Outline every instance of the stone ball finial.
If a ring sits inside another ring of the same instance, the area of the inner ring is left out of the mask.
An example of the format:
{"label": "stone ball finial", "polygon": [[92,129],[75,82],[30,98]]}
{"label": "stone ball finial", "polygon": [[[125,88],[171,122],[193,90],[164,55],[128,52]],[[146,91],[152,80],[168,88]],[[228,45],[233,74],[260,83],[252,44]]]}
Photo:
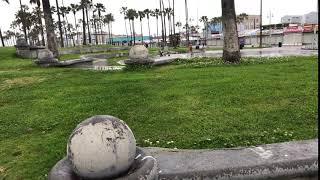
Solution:
{"label": "stone ball finial", "polygon": [[121,120],[112,116],[100,115],[98,116],[94,116],[84,121],[77,126],[72,133],[69,139],[67,147],[67,155],[72,164],[73,170],[78,176],[85,178],[112,178],[128,171],[134,160],[136,153],[136,141],[132,132],[128,126]]}

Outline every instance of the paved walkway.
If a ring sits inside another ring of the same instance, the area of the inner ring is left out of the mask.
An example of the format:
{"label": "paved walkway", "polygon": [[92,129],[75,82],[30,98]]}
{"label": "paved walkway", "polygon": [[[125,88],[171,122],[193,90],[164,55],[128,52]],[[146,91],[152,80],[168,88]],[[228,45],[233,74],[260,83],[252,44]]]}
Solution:
{"label": "paved walkway", "polygon": [[[294,56],[305,56],[318,55],[318,50],[304,50],[299,46],[297,47],[275,47],[271,48],[253,49],[244,49],[240,51],[242,57],[273,57]],[[169,62],[173,60],[178,58],[183,59],[188,59],[192,57],[191,56],[188,52],[184,54],[172,54],[169,56],[165,56],[161,57],[157,56],[155,59],[155,64],[161,64],[165,62]],[[203,53],[194,53],[193,57],[222,57],[223,50],[216,50],[214,51],[207,51]]]}

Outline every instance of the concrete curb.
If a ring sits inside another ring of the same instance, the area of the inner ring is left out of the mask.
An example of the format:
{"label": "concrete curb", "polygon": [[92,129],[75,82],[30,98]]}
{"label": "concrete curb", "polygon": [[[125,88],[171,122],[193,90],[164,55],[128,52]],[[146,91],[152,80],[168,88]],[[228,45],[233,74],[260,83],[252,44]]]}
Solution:
{"label": "concrete curb", "polygon": [[304,179],[317,179],[318,165],[318,139],[312,139],[314,140],[299,141],[262,145],[257,147],[215,150],[176,150],[156,148],[144,148],[144,151],[157,159],[158,164],[159,180],[181,179],[185,180],[198,179],[293,179],[301,176]]}

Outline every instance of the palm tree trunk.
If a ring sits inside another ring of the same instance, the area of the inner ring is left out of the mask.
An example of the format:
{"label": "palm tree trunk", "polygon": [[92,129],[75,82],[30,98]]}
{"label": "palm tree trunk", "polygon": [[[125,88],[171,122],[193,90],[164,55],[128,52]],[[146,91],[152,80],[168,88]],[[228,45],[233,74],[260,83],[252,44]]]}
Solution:
{"label": "palm tree trunk", "polygon": [[160,4],[160,15],[161,19],[162,33],[162,38],[164,44],[164,25],[163,21],[162,8],[162,0],[159,0]]}
{"label": "palm tree trunk", "polygon": [[142,44],[144,43],[143,35],[142,26],[142,20],[140,20],[140,26],[141,30]]}
{"label": "palm tree trunk", "polygon": [[149,40],[151,44],[151,38],[150,29],[149,16],[148,18],[148,26]]}
{"label": "palm tree trunk", "polygon": [[37,5],[39,10],[39,15],[38,13],[39,18],[38,22],[40,26],[41,36],[41,42],[44,47],[45,45],[44,32],[43,27],[41,15],[41,5],[40,1],[37,1]]}
{"label": "palm tree trunk", "polygon": [[2,45],[2,47],[5,47],[3,36],[0,28],[0,37]]}
{"label": "palm tree trunk", "polygon": [[133,36],[134,46],[135,44],[135,33],[134,20],[132,20],[132,26]]}
{"label": "palm tree trunk", "polygon": [[[167,41],[166,43],[167,36],[166,31],[167,33],[166,29],[167,31],[166,26],[166,15],[164,12],[163,22],[164,26],[163,24],[164,30],[164,43],[166,47],[166,45]],[[162,6],[163,12],[165,10],[163,0],[161,0],[162,2]]]}
{"label": "palm tree trunk", "polygon": [[175,0],[173,0],[173,15],[172,13],[173,19],[173,32],[175,35]]}
{"label": "palm tree trunk", "polygon": [[65,25],[66,22],[65,17],[65,15],[63,15],[63,19],[65,22],[63,25],[65,38],[66,45],[68,48],[68,36],[67,29]]}
{"label": "palm tree trunk", "polygon": [[74,26],[76,30],[77,35],[76,33],[77,39],[77,43],[78,45],[79,36],[78,38],[78,33],[77,22],[76,24],[77,21],[75,12],[74,14],[73,12],[74,16]]}
{"label": "palm tree trunk", "polygon": [[126,33],[127,41],[129,40],[127,28],[126,19],[124,18],[125,25],[125,29]]}
{"label": "palm tree trunk", "polygon": [[186,22],[186,36],[187,46],[189,46],[189,32],[188,17],[188,11],[187,0],[185,0],[185,8]]}
{"label": "palm tree trunk", "polygon": [[59,7],[58,0],[56,0],[56,5],[58,18],[58,22],[60,37],[60,46],[63,47],[64,47],[64,42],[62,29],[60,16]]}
{"label": "palm tree trunk", "polygon": [[[23,20],[22,18],[23,22],[22,23],[24,35],[26,42],[28,42],[27,32],[26,27],[24,22],[24,18],[23,16]],[[21,0],[20,1],[20,8],[23,13],[25,11],[23,10]]]}
{"label": "palm tree trunk", "polygon": [[47,41],[47,45],[49,50],[53,53],[54,57],[58,57],[59,55],[57,43],[55,34],[54,29],[53,21],[51,13],[50,4],[49,0],[42,0],[42,4],[43,8],[45,23],[46,27]]}
{"label": "palm tree trunk", "polygon": [[235,11],[234,0],[221,0],[222,10],[222,16],[223,32],[224,40],[223,55],[223,59],[225,62],[238,63],[240,60],[240,54],[238,36],[237,28],[236,23],[236,16]]}
{"label": "palm tree trunk", "polygon": [[[95,41],[96,45],[98,45],[98,41],[97,32],[97,25],[95,19],[93,19],[94,25],[95,37]],[[95,15],[93,11],[93,13],[93,18]]]}
{"label": "palm tree trunk", "polygon": [[159,40],[158,27],[158,17],[156,17],[157,27],[157,36],[158,46],[159,44]]}
{"label": "palm tree trunk", "polygon": [[130,23],[130,19],[129,21],[130,35],[131,35],[130,40],[131,41],[130,45],[132,45],[133,32],[132,31],[132,25]]}
{"label": "palm tree trunk", "polygon": [[87,42],[86,39],[87,41],[86,36],[86,24],[85,15],[85,11],[84,7],[82,7],[83,17],[82,21],[83,23],[83,45],[87,45]]}
{"label": "palm tree trunk", "polygon": [[109,44],[111,44],[111,36],[110,27],[110,23],[108,23],[108,32]]}
{"label": "palm tree trunk", "polygon": [[88,15],[88,11],[87,7],[85,7],[86,13],[87,26],[89,39],[89,44],[93,43],[92,42],[90,30],[90,26],[89,23],[90,25]]}

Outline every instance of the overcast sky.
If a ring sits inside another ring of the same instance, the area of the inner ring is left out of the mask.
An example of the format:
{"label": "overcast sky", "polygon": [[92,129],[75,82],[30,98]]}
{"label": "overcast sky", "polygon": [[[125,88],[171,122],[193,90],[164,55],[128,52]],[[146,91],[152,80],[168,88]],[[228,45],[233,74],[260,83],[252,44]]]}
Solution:
{"label": "overcast sky", "polygon": [[[272,23],[279,23],[282,16],[287,15],[302,15],[317,10],[317,0],[263,0],[263,24],[268,24],[269,22],[268,16],[270,12],[274,15],[271,20]],[[125,6],[139,10],[150,9],[154,9],[159,7],[159,0],[93,0],[93,3],[103,3],[107,9],[107,13],[111,12],[115,18],[115,22],[113,25],[113,32],[116,34],[125,34],[123,15],[120,14],[120,7]],[[204,26],[196,20],[205,15],[211,18],[217,16],[221,16],[221,0],[188,0],[189,16],[194,21],[189,24]],[[7,5],[6,3],[0,1],[0,26],[3,31],[8,30],[10,25],[14,18],[14,14],[19,8],[19,0],[9,0],[11,4]],[[258,15],[260,12],[260,0],[235,0],[236,10],[236,14],[245,13],[252,15]],[[184,25],[185,21],[185,17],[184,0],[175,0],[175,5],[176,21],[181,21]],[[78,3],[80,0],[59,0],[61,6],[63,1],[65,6],[69,5],[71,3]],[[150,21],[151,30],[151,34],[156,33],[156,27],[155,20]],[[145,21],[143,30],[144,34],[148,34],[147,21]],[[139,25],[137,20],[136,29],[137,33],[140,33]],[[22,0],[22,4],[28,4],[30,0]],[[51,6],[55,6],[55,0],[50,0]],[[69,16],[69,22],[73,22],[71,13]],[[168,5],[168,0],[164,0],[165,5]],[[81,12],[79,12],[77,17],[81,18]],[[56,20],[56,15],[53,16]]]}

